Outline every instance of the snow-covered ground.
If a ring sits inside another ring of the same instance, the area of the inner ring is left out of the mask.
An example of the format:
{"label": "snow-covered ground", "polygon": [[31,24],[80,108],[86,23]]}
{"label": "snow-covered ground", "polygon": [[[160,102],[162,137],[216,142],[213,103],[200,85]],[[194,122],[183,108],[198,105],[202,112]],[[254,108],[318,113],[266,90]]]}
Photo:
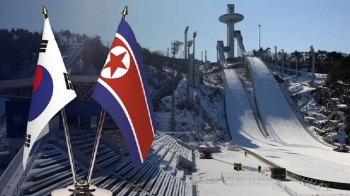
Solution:
{"label": "snow-covered ground", "polygon": [[[222,86],[215,86],[215,80],[221,78],[220,74],[218,74],[209,78],[207,84],[201,84],[194,87],[190,87],[191,98],[190,102],[191,106],[187,109],[187,82],[186,77],[182,79],[177,87],[175,95],[175,131],[183,132],[207,130],[211,130],[225,132],[226,128],[225,112],[223,106],[224,99],[223,96],[223,90]],[[171,96],[166,96],[161,101],[161,110],[156,114],[158,125],[158,130],[166,132],[172,131],[170,126],[171,124]]]}
{"label": "snow-covered ground", "polygon": [[[265,125],[269,133],[273,132],[270,137],[264,137],[255,120],[254,113],[252,109],[254,96],[249,94],[253,89],[247,91],[251,102],[248,101],[247,94],[244,90],[234,70],[225,70],[225,89],[227,102],[226,109],[230,131],[234,141],[238,144],[252,151],[270,161],[290,171],[304,176],[331,181],[349,183],[348,176],[350,173],[350,168],[348,165],[350,158],[348,154],[333,152],[331,148],[322,144],[310,135],[296,116],[293,110],[289,105],[280,88],[271,74],[257,59],[252,59],[256,65],[255,73],[257,77],[253,78],[254,82],[254,92],[260,95],[260,104],[264,104],[265,107],[259,107],[260,110],[269,110],[267,111],[260,111]],[[319,195],[350,195],[350,191],[345,191],[330,189],[316,185],[307,184],[289,179],[285,181],[275,181],[269,178],[263,178],[270,175],[265,170],[263,175],[257,173],[257,166],[260,165],[264,168],[268,166],[251,157],[246,157],[240,152],[231,152],[223,150],[223,153],[213,153],[214,160],[196,160],[198,170],[198,176],[194,175],[193,180],[197,185],[199,195],[229,195],[233,194],[242,195]],[[239,172],[232,169],[232,163],[241,162],[244,170]],[[302,83],[288,83],[286,87],[289,92]],[[310,90],[307,84],[304,88],[300,87],[299,90],[303,90],[306,92]],[[301,80],[306,81],[309,77],[298,77],[299,81]],[[323,78],[315,81],[322,83]]]}
{"label": "snow-covered ground", "polygon": [[[260,114],[271,138],[263,139],[260,131],[251,129],[257,129],[255,125],[239,129],[238,134],[236,133],[234,140],[239,144],[247,148],[274,163],[282,167],[286,167],[290,171],[298,174],[323,180],[350,183],[350,181],[347,177],[350,172],[350,168],[348,165],[350,158],[347,154],[333,152],[331,148],[324,145],[308,134],[291,109],[276,82],[267,68],[259,59],[250,59],[252,68],[251,70],[253,77],[254,89]],[[240,108],[242,111],[237,112],[234,108],[241,106],[245,96],[244,91],[237,91],[236,89],[235,94],[243,94],[240,96],[232,96],[230,100],[233,104],[232,111],[226,111],[228,114],[235,111],[234,115],[238,116],[239,121],[234,121],[233,124],[247,124],[246,120],[250,124],[254,124],[251,115],[248,118],[246,114],[251,112],[250,108]],[[240,84],[231,81],[231,85],[236,87]],[[230,130],[232,134],[238,130]]]}
{"label": "snow-covered ground", "polygon": [[[258,73],[266,76],[255,82],[266,86],[260,87],[245,85],[246,89],[244,90],[234,70],[225,70],[225,78],[226,104],[233,109],[226,111],[232,138],[235,142],[274,163],[292,172],[305,176],[332,181],[349,183],[348,176],[350,168],[347,164],[350,160],[347,154],[333,152],[332,149],[322,144],[315,137],[315,132],[306,133],[309,129],[306,124],[300,122],[296,112],[301,109],[291,107],[286,100],[289,94],[295,91],[307,93],[314,88],[307,83],[310,79],[309,75],[298,77],[299,82],[292,82],[279,86],[268,70],[262,67],[256,69],[263,73]],[[263,195],[343,195],[350,194],[350,192],[338,190],[307,184],[289,179],[285,181],[275,181],[269,178],[269,173],[265,169],[263,175],[257,172],[257,165],[268,167],[267,165],[252,157],[247,158],[243,156],[241,152],[232,152],[223,150],[223,153],[213,153],[214,159],[208,160],[196,159],[197,173],[193,175],[193,182],[197,187],[197,195],[254,195],[263,193]],[[270,101],[265,102],[266,98],[262,98],[261,104],[266,104],[266,110],[273,110],[263,113],[264,124],[276,129],[272,136],[264,137],[255,120],[257,111],[254,92],[258,91],[264,97],[269,96]],[[163,108],[169,111],[165,121],[165,112],[158,113],[158,122],[164,123],[163,127],[169,126],[171,107],[171,97],[166,97],[162,101],[168,104]],[[190,123],[192,120],[193,127],[198,126],[197,122],[202,121],[199,116],[195,119],[188,118],[185,111],[177,111],[175,119]],[[177,88],[177,95],[176,102],[185,98],[185,80]],[[231,165],[236,162],[242,162],[244,171],[234,171]],[[209,86],[215,86],[215,79],[220,73],[208,75],[210,83],[205,84]],[[314,79],[317,85],[323,84],[325,77]],[[180,133],[175,133],[174,136],[186,141],[193,141],[182,137]],[[205,101],[200,102],[203,108],[211,104]],[[290,108],[281,113],[280,105]],[[263,90],[272,85],[274,92]],[[224,107],[222,101],[217,107]],[[279,98],[271,96],[279,93]],[[286,94],[286,98],[281,91],[282,89]],[[191,91],[198,91],[197,87]],[[194,128],[187,131],[194,131]],[[222,149],[226,148],[222,145]]]}
{"label": "snow-covered ground", "polygon": [[[214,160],[198,159],[199,153],[196,153],[196,166],[197,172],[192,175],[192,183],[197,186],[197,195],[203,196],[232,195],[317,195],[350,195],[350,191],[345,191],[330,189],[316,185],[306,184],[289,179],[282,181],[277,181],[270,178],[270,174],[267,169],[268,165],[250,155],[245,157],[243,151],[227,151],[226,147],[230,138],[227,131],[228,124],[232,138],[237,144],[292,172],[306,176],[325,180],[350,183],[348,177],[350,173],[350,156],[346,154],[333,152],[331,148],[325,146],[308,133],[294,112],[301,108],[291,108],[286,100],[280,88],[286,92],[307,92],[312,88],[305,83],[287,83],[280,87],[276,82],[267,68],[256,59],[252,59],[255,65],[254,86],[244,85],[249,89],[244,89],[239,78],[234,70],[225,70],[225,78],[221,72],[205,76],[204,84],[191,88],[192,101],[193,105],[186,109],[186,93],[187,83],[186,79],[181,80],[176,90],[175,113],[176,133],[170,129],[171,121],[171,96],[164,97],[157,115],[158,130],[164,133],[173,135],[184,141],[194,144],[213,143],[221,146],[222,153],[213,153]],[[270,137],[265,137],[256,122],[257,107],[259,110]],[[232,163],[242,163],[242,171],[233,170]],[[225,116],[224,91],[226,98],[226,110],[226,114],[228,118],[226,123]],[[310,78],[306,77],[298,77],[299,81],[305,82]],[[259,164],[263,169],[260,174],[257,170]],[[322,83],[323,78],[315,80]],[[255,98],[260,100],[255,103]],[[280,111],[283,105],[284,111]]]}
{"label": "snow-covered ground", "polygon": [[[193,177],[193,184],[197,185],[197,195],[204,196],[224,196],[231,195],[250,196],[254,195],[279,196],[289,195],[298,196],[312,196],[320,195],[331,196],[350,195],[349,191],[331,189],[314,185],[307,184],[289,179],[278,181],[270,178],[269,166],[250,155],[245,156],[243,151],[228,151],[222,146],[222,153],[213,153],[213,159],[196,159],[196,163],[199,170]],[[242,170],[238,171],[234,170],[232,164],[235,163],[242,163]],[[258,172],[258,166],[262,167],[261,172]]]}

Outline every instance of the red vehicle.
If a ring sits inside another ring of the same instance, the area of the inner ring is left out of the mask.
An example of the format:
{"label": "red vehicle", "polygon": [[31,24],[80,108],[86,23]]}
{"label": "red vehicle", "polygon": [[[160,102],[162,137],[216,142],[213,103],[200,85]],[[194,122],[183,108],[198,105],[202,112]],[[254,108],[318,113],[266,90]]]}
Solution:
{"label": "red vehicle", "polygon": [[346,145],[339,145],[341,146],[337,146],[337,148],[333,149],[333,151],[342,152],[350,153],[349,152],[349,148],[346,147]]}
{"label": "red vehicle", "polygon": [[210,154],[210,150],[208,149],[203,149],[202,154],[200,154],[200,159],[212,159],[213,158],[211,152]]}

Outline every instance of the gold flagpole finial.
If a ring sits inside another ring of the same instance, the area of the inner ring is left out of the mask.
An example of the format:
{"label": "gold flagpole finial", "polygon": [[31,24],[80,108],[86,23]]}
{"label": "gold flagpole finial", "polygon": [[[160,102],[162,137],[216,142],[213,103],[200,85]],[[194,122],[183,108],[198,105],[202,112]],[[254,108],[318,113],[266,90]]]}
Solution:
{"label": "gold flagpole finial", "polygon": [[122,12],[122,18],[125,19],[125,18],[128,14],[128,6],[125,6]]}
{"label": "gold flagpole finial", "polygon": [[45,5],[43,5],[43,9],[42,14],[44,15],[45,19],[48,18],[48,13],[47,9]]}

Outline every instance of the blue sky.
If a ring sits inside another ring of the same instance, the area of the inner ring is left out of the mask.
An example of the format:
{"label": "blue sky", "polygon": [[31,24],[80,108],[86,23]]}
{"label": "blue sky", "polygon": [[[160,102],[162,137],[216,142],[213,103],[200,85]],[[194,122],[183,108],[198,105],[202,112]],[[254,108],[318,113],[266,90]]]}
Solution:
{"label": "blue sky", "polygon": [[226,45],[226,25],[218,21],[219,16],[226,13],[226,4],[235,4],[235,12],[244,15],[244,20],[235,26],[235,30],[241,30],[247,52],[258,48],[258,25],[261,24],[261,44],[263,48],[277,46],[278,50],[282,48],[289,53],[295,50],[304,51],[309,50],[309,46],[313,45],[316,50],[339,51],[350,54],[350,27],[349,23],[350,15],[350,1],[346,0],[243,0],[237,1],[219,0],[215,1],[205,0],[117,0],[62,0],[58,1],[50,0],[0,0],[0,28],[23,28],[33,31],[41,31],[43,26],[42,5],[45,4],[48,8],[51,25],[54,30],[68,29],[75,33],[85,33],[89,35],[100,35],[104,41],[112,41],[121,16],[124,5],[129,5],[129,15],[126,19],[132,27],[137,38],[141,45],[153,51],[160,50],[166,51],[173,39],[184,41],[184,30],[186,25],[190,26],[188,36],[191,40],[193,31],[197,31],[196,44],[196,57],[200,59],[201,51],[207,50],[209,61],[216,61],[216,41],[222,39]]}

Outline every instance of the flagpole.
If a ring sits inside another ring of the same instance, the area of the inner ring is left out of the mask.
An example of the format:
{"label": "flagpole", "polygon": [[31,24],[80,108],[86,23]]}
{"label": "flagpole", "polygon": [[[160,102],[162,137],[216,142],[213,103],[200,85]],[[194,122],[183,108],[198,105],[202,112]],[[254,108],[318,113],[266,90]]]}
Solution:
{"label": "flagpole", "polygon": [[[102,108],[101,114],[100,118],[97,132],[95,140],[95,144],[94,145],[92,158],[90,162],[90,166],[87,180],[87,184],[90,184],[90,182],[92,175],[95,163],[97,152],[99,144],[99,142],[101,135],[104,122],[104,120],[106,112],[105,108]],[[128,6],[125,6],[122,12],[122,18],[125,19],[128,14]]]}
{"label": "flagpole", "polygon": [[93,150],[93,154],[90,163],[89,171],[88,175],[87,184],[89,184],[91,179],[93,170],[94,168],[97,152],[99,144],[99,142],[103,126],[104,122],[104,120],[106,112],[105,108],[102,108],[99,122],[98,127],[97,133],[96,135],[95,142]]}
{"label": "flagpole", "polygon": [[77,183],[76,176],[75,164],[74,163],[73,154],[71,144],[70,137],[68,131],[68,127],[66,117],[65,109],[63,108],[61,109],[61,113],[64,129],[66,140],[67,149],[68,149],[69,158],[71,166],[72,173],[73,177],[74,184],[76,184]]}
{"label": "flagpole", "polygon": [[[71,166],[71,169],[74,183],[75,185],[77,181],[76,178],[76,173],[75,166],[74,162],[72,149],[69,135],[68,131],[68,127],[67,122],[66,115],[64,107],[61,110],[62,121],[64,129],[66,140],[66,142],[68,153]],[[43,14],[45,19],[49,18],[48,17],[48,12],[46,7],[44,4],[42,14]]]}

